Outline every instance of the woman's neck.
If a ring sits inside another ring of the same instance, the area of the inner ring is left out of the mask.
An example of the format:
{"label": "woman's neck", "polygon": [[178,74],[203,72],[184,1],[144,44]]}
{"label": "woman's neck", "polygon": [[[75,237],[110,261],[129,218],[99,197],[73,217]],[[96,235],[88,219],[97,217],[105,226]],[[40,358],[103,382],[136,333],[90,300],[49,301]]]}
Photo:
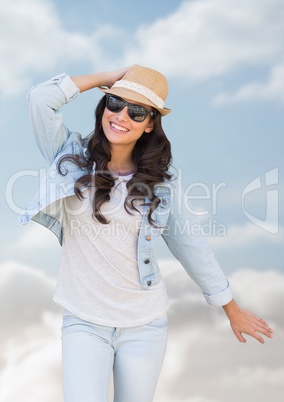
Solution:
{"label": "woman's neck", "polygon": [[111,160],[108,164],[107,166],[110,171],[114,173],[121,173],[123,174],[128,173],[132,173],[134,169],[134,165],[132,159],[131,154],[125,154],[121,153],[111,152]]}

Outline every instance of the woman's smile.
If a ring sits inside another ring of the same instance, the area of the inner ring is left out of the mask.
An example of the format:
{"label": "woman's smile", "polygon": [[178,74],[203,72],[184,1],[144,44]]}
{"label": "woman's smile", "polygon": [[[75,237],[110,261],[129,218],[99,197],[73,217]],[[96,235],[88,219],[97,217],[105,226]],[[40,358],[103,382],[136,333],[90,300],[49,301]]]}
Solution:
{"label": "woman's smile", "polygon": [[115,130],[116,131],[123,132],[127,132],[130,130],[125,127],[120,125],[119,125],[116,123],[110,121],[110,124],[111,128]]}

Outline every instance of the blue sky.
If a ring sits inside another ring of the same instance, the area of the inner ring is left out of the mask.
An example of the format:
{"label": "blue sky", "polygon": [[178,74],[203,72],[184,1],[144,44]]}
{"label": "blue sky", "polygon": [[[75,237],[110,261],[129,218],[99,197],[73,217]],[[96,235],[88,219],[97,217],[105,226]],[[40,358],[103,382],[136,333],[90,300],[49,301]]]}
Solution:
{"label": "blue sky", "polygon": [[[283,256],[284,232],[283,202],[284,94],[283,24],[284,0],[240,0],[152,1],[134,2],[129,0],[113,1],[96,1],[16,0],[9,3],[0,0],[1,58],[0,75],[1,161],[2,167],[1,184],[3,197],[1,201],[2,221],[0,262],[4,279],[1,285],[6,293],[11,285],[15,312],[19,306],[19,285],[9,282],[16,276],[31,278],[49,294],[58,268],[60,249],[56,239],[44,229],[32,223],[24,227],[17,226],[17,215],[33,196],[39,183],[39,169],[47,167],[33,140],[25,97],[31,86],[63,71],[72,75],[112,69],[136,63],[158,69],[168,77],[170,90],[166,105],[173,112],[164,119],[164,127],[173,147],[174,165],[180,172],[184,188],[188,190],[194,210],[199,211],[204,230],[208,232],[213,249],[224,271],[231,279],[235,278],[235,288],[246,304],[275,321],[283,340],[283,323],[275,312],[283,300],[284,289],[283,284],[284,271]],[[64,108],[65,122],[69,127],[86,135],[93,129],[93,110],[102,93],[94,90],[82,95]],[[211,397],[196,391],[189,400],[177,395],[176,401],[213,402],[226,400],[224,394]],[[176,266],[162,241],[158,244],[157,252],[162,264]],[[167,271],[165,275],[170,278],[169,293],[173,293],[173,304],[181,305],[186,295],[175,296],[180,284],[172,285],[172,274]],[[41,331],[49,323],[44,320],[39,309],[31,323]],[[266,357],[262,363],[264,372],[283,370],[283,362],[272,366]],[[255,289],[255,298],[249,298],[242,290],[241,277]],[[57,317],[58,310],[44,298],[42,306]],[[242,366],[230,367],[232,375],[237,369],[242,382]],[[250,359],[256,365],[256,348],[252,347]],[[260,392],[259,398],[271,389],[270,384]],[[27,309],[34,303],[32,298],[25,301]],[[163,379],[170,377],[170,371],[167,365]],[[243,365],[253,372],[253,366],[246,361]],[[270,354],[277,353],[277,346],[271,346]],[[270,294],[274,295],[274,302],[268,302]],[[173,330],[173,346],[177,331]],[[186,330],[182,336],[191,338]],[[217,234],[220,228],[224,229],[221,236]],[[21,331],[28,331],[29,327],[21,327]],[[181,312],[177,317],[184,320]]]}

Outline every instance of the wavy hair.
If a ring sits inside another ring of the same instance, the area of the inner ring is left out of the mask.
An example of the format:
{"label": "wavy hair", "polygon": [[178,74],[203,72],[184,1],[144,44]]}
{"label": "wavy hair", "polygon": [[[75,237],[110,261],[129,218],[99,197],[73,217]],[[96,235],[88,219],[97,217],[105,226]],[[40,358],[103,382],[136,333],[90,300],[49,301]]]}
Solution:
{"label": "wavy hair", "polygon": [[[159,112],[155,110],[153,118],[154,126],[151,133],[145,133],[138,139],[132,152],[132,158],[134,166],[133,176],[127,183],[128,194],[124,202],[124,207],[129,214],[138,209],[134,205],[135,200],[143,200],[145,205],[145,196],[150,200],[148,214],[148,219],[150,224],[155,226],[152,216],[153,212],[160,203],[160,199],[154,194],[153,190],[155,185],[162,182],[166,179],[170,179],[172,175],[168,172],[172,160],[171,147],[170,143],[166,136],[161,123],[161,116]],[[95,186],[95,192],[92,203],[93,209],[93,217],[103,224],[109,223],[102,213],[101,208],[102,204],[110,200],[110,192],[115,183],[115,178],[106,165],[111,161],[110,146],[102,127],[102,117],[104,112],[106,101],[106,95],[99,102],[95,111],[95,128],[90,137],[88,144],[88,157],[79,157],[79,155],[64,155],[58,162],[57,167],[60,174],[64,175],[68,173],[62,171],[61,164],[66,161],[72,162],[79,167],[89,171],[75,182],[75,194],[80,199],[84,199],[82,188]],[[96,167],[95,173],[92,175],[92,169],[94,162]]]}

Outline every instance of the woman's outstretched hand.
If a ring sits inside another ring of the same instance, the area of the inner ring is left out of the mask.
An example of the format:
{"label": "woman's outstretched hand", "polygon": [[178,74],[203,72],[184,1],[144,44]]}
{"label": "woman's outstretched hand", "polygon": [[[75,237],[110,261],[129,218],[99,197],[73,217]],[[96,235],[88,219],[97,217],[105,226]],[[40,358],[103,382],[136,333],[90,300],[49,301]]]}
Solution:
{"label": "woman's outstretched hand", "polygon": [[261,334],[269,338],[273,338],[273,331],[270,327],[268,323],[264,320],[258,317],[249,311],[240,308],[236,302],[233,300],[227,304],[223,306],[225,312],[229,319],[231,327],[235,335],[240,342],[247,342],[243,335],[244,334],[249,335],[258,340],[262,344],[265,342]]}

